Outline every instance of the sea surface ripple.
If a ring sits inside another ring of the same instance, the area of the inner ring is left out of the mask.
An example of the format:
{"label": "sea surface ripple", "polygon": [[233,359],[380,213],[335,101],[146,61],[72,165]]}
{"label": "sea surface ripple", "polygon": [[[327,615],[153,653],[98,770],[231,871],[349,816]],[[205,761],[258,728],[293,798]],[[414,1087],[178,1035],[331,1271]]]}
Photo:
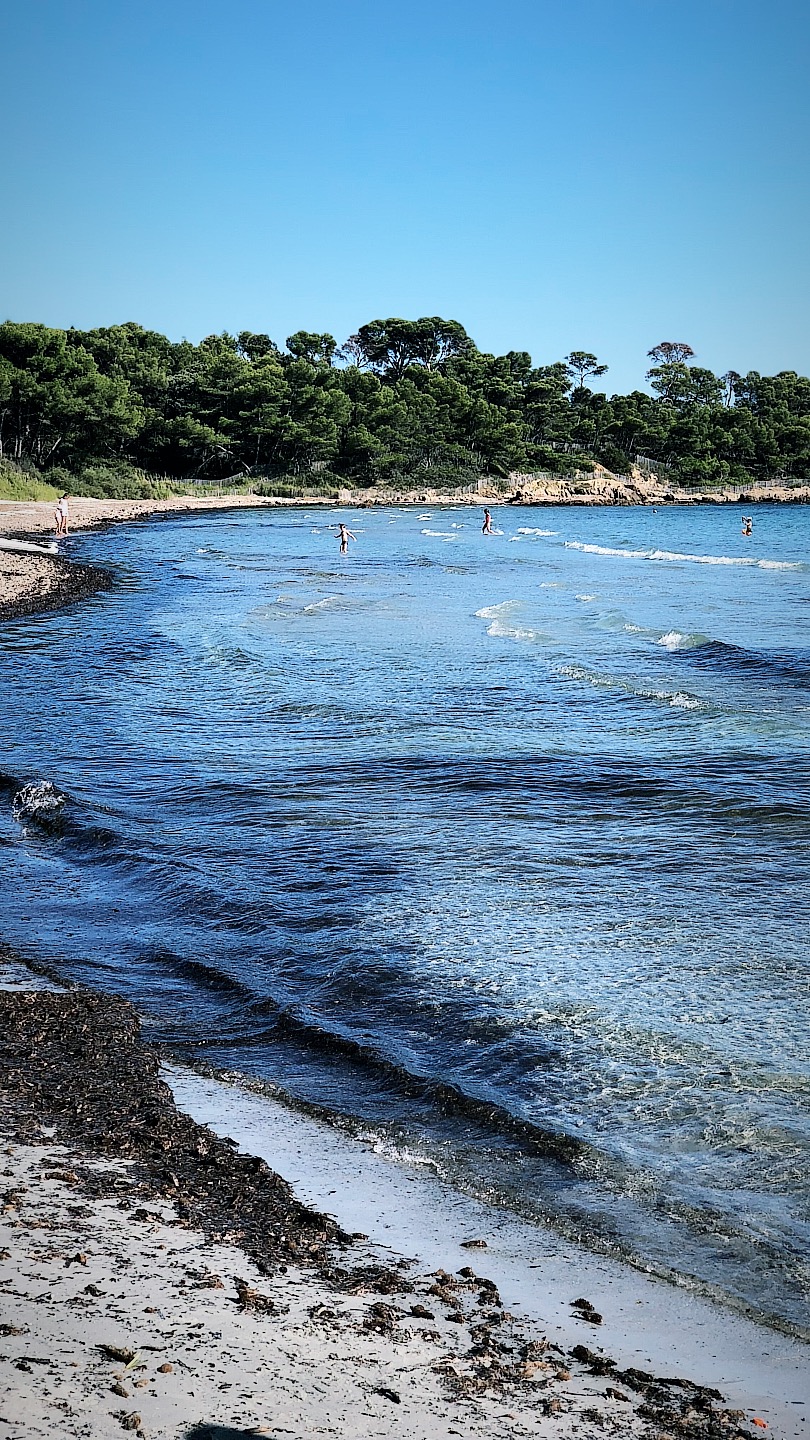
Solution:
{"label": "sea surface ripple", "polygon": [[69,976],[129,995],[149,1017],[150,1033],[212,1064],[280,1083],[293,1094],[360,1123],[383,1145],[423,1159],[458,1184],[797,1329],[810,1328],[810,1066],[807,1018],[810,816],[810,512],[804,507],[758,507],[751,538],[732,508],[498,510],[495,536],[481,536],[479,512],[453,507],[340,512],[359,538],[339,556],[332,508],[184,516],[70,539],[71,554],[113,569],[115,588],[75,608],[7,624],[0,637],[3,706],[0,812],[1,939]]}

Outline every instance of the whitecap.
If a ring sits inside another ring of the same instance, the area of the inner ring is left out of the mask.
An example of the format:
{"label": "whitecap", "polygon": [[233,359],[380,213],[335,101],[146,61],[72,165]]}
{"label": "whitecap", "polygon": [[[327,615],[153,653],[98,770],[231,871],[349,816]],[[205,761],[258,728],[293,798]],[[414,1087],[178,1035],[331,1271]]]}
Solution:
{"label": "whitecap", "polygon": [[598,597],[593,594],[583,593],[585,594],[575,594],[575,600],[582,602],[588,602],[596,600]]}
{"label": "whitecap", "polygon": [[425,528],[423,528],[420,533],[425,536],[447,540],[453,540],[459,538],[451,532],[453,531],[445,532],[436,531]]}
{"label": "whitecap", "polygon": [[337,595],[326,597],[320,601],[311,603],[303,607],[303,613],[313,612],[324,608],[341,597]]}
{"label": "whitecap", "polygon": [[534,630],[508,626],[501,621],[496,619],[487,628],[487,635],[498,638],[507,638],[526,641],[544,638],[541,633]]}
{"label": "whitecap", "polygon": [[663,690],[640,690],[636,692],[640,697],[664,702],[672,707],[687,710],[691,710],[704,708],[703,703],[695,696],[683,691],[670,692]]}
{"label": "whitecap", "polygon": [[517,531],[517,535],[534,535],[544,537],[548,537],[555,536],[558,532],[552,530],[529,527],[519,527]]}
{"label": "whitecap", "polygon": [[492,606],[484,607],[474,613],[477,618],[490,619],[497,619],[507,614],[512,610],[520,606],[522,602],[515,600],[509,600]]}
{"label": "whitecap", "polygon": [[633,550],[600,546],[577,541],[565,541],[565,547],[588,553],[597,554],[605,556],[673,562],[684,562],[717,565],[755,567],[766,569],[804,569],[803,562],[778,561],[751,557],[738,557],[707,555],[701,555],[657,549],[651,550]]}

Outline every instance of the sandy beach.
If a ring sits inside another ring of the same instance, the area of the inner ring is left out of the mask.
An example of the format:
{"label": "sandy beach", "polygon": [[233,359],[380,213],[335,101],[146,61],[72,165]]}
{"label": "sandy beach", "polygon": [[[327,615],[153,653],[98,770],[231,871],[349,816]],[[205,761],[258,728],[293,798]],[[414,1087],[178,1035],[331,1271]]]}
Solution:
{"label": "sandy beach", "polygon": [[[387,1166],[354,1141],[263,1097],[237,1097],[251,1150],[223,1136],[233,1125],[234,1088],[174,1067],[165,1072],[181,1102],[178,1109],[155,1051],[142,1043],[131,1006],[87,991],[52,991],[7,957],[2,975],[0,1064],[3,1195],[0,1242],[1,1440],[38,1436],[115,1437],[122,1429],[168,1440],[236,1440],[251,1434],[436,1437],[445,1435],[672,1436],[800,1435],[805,1411],[789,1403],[799,1384],[804,1348],[632,1272],[627,1274],[567,1245],[544,1257],[539,1233],[531,1250],[518,1255],[503,1219],[445,1193],[401,1166]],[[330,1183],[333,1210],[367,1222],[368,1233],[349,1233],[341,1219],[313,1208],[303,1197]],[[261,1158],[262,1149],[296,1176],[292,1187]],[[721,1387],[707,1378],[732,1368],[737,1380]],[[202,1106],[218,1124],[206,1127],[192,1117]],[[692,1359],[701,1375],[684,1375],[680,1363]]]}

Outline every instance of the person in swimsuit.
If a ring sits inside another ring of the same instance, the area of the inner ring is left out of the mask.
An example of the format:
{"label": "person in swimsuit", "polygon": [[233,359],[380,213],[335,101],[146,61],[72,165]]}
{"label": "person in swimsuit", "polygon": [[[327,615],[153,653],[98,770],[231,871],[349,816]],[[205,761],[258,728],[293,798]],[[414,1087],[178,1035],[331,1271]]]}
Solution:
{"label": "person in swimsuit", "polygon": [[489,508],[484,508],[484,522],[482,528],[482,534],[489,535],[493,533],[492,524],[492,517]]}
{"label": "person in swimsuit", "polygon": [[341,522],[338,527],[340,544],[340,553],[344,554],[348,552],[348,543],[350,539],[356,541],[357,537],[345,524]]}
{"label": "person in swimsuit", "polygon": [[748,536],[752,535],[752,517],[742,517],[742,534]]}

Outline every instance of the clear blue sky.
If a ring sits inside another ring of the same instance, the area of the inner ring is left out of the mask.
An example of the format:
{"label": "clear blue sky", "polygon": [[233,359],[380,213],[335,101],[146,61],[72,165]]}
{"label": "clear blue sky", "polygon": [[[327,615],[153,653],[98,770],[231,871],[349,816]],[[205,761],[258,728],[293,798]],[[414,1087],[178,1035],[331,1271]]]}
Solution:
{"label": "clear blue sky", "polygon": [[608,391],[642,385],[648,347],[662,339],[686,340],[713,369],[810,370],[810,309],[807,284],[810,8],[806,0],[409,0],[399,5],[368,0],[49,0],[9,1],[0,24],[3,219],[0,225],[0,317],[88,327],[132,319],[178,338],[244,328],[269,332],[280,344],[295,328],[329,330],[340,340],[375,316],[436,314],[460,320],[484,350],[528,349],[540,363],[584,347],[609,364]]}

